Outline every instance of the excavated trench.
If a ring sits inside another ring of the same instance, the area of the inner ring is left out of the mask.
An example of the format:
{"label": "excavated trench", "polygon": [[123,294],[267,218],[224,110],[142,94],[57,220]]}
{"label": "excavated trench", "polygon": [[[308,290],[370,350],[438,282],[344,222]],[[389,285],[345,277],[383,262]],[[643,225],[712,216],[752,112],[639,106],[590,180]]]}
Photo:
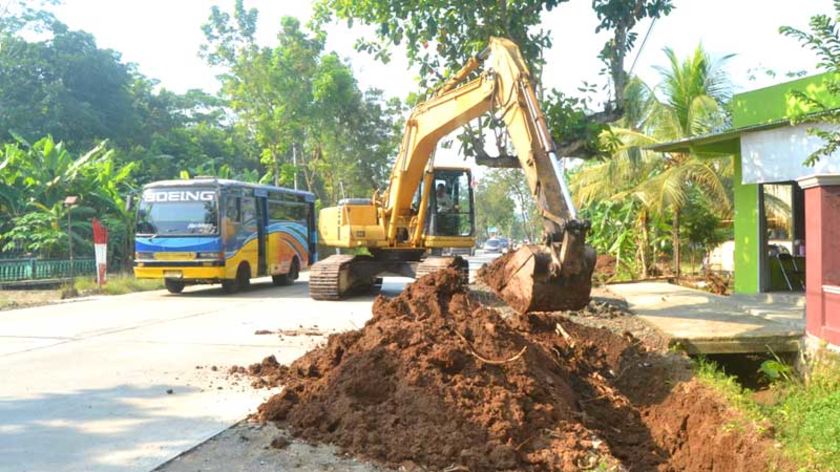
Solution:
{"label": "excavated trench", "polygon": [[362,329],[330,336],[326,345],[311,351],[286,368],[270,358],[247,369],[233,367],[232,372],[252,375],[255,387],[283,385],[283,390],[258,408],[258,419],[277,422],[304,440],[336,444],[349,454],[409,470],[585,470],[767,470],[773,438],[761,436],[750,427],[728,428],[738,416],[718,396],[692,378],[691,367],[684,357],[652,349],[631,334],[578,324],[557,313],[533,313],[523,316],[504,316],[501,311],[486,306],[461,283],[457,272],[449,270],[422,277],[393,299],[377,298],[372,317]]}

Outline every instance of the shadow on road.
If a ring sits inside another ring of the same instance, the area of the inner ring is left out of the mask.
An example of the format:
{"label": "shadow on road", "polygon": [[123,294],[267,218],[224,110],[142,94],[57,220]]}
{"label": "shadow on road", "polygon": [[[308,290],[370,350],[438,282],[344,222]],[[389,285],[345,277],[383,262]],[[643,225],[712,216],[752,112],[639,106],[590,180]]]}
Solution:
{"label": "shadow on road", "polygon": [[33,470],[114,471],[147,470],[203,439],[195,436],[197,431],[206,430],[209,417],[176,415],[167,412],[165,406],[172,395],[184,395],[198,390],[190,387],[160,384],[146,387],[124,385],[101,389],[82,389],[72,393],[46,394],[20,399],[0,398],[0,470]]}

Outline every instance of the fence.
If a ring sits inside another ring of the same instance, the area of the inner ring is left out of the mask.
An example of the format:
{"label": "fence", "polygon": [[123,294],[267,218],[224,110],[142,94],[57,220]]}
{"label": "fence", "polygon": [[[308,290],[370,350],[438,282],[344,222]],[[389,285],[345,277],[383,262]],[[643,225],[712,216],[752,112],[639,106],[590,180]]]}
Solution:
{"label": "fence", "polygon": [[0,282],[65,278],[71,275],[92,275],[96,274],[95,260],[91,258],[73,259],[71,272],[71,260],[43,260],[31,259],[0,259]]}

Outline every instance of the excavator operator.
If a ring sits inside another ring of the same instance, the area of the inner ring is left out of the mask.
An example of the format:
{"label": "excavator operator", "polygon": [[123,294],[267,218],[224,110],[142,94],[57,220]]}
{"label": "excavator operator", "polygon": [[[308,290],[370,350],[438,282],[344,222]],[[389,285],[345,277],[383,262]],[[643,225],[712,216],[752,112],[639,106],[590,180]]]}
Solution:
{"label": "excavator operator", "polygon": [[436,193],[435,198],[436,202],[438,234],[446,236],[458,236],[458,210],[450,197],[445,183],[438,183],[436,187]]}

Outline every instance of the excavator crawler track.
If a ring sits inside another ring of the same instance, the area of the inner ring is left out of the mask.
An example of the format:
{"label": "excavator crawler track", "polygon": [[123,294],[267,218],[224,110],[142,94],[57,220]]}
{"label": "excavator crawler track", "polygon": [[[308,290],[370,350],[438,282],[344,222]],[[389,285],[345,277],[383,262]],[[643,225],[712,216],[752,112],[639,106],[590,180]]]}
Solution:
{"label": "excavator crawler track", "polygon": [[309,292],[311,298],[317,300],[339,300],[352,288],[352,284],[350,266],[356,256],[352,255],[333,255],[314,264],[310,269]]}

